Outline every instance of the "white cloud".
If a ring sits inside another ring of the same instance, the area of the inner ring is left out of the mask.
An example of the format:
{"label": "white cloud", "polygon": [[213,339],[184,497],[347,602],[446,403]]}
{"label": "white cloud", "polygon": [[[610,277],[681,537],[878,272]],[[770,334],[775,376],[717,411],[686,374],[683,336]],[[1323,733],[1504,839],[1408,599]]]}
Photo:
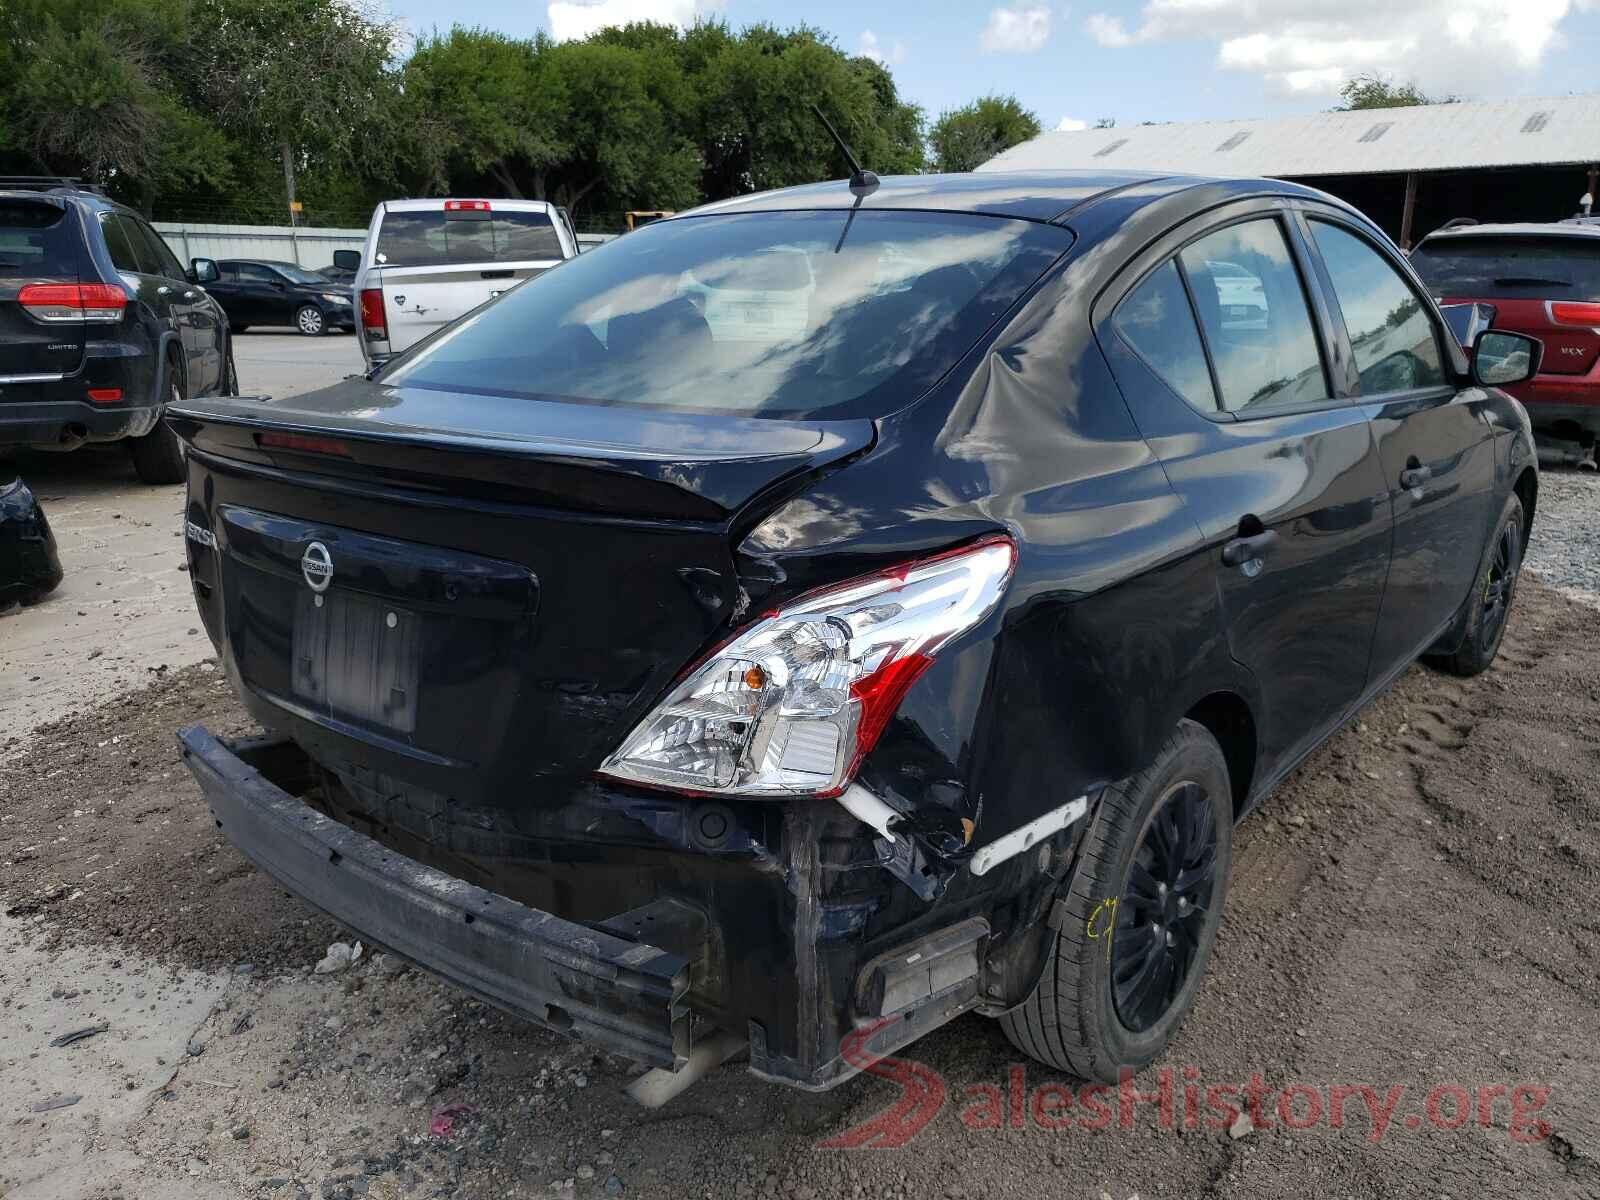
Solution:
{"label": "white cloud", "polygon": [[1085,130],[1089,128],[1089,123],[1085,120],[1068,116],[1063,116],[1056,125],[1055,130],[1068,132]]}
{"label": "white cloud", "polygon": [[1122,47],[1132,44],[1133,38],[1127,31],[1121,19],[1100,13],[1090,14],[1085,23],[1085,29],[1100,45],[1110,47]]}
{"label": "white cloud", "polygon": [[986,26],[980,36],[980,48],[987,53],[1030,53],[1040,50],[1048,39],[1051,31],[1051,10],[1046,4],[1020,4],[1010,7],[992,9]]}
{"label": "white cloud", "polygon": [[547,16],[552,37],[558,41],[581,40],[606,27],[625,25],[632,22],[651,22],[685,28],[693,23],[696,13],[696,0],[596,0],[592,3],[581,0],[554,0],[548,5]]}
{"label": "white cloud", "polygon": [[1218,68],[1255,74],[1279,90],[1293,93],[1334,95],[1344,81],[1360,73],[1377,73],[1416,83],[1425,91],[1479,95],[1536,72],[1547,52],[1562,39],[1561,25],[1570,13],[1594,8],[1597,0],[1416,0],[1402,5],[1391,0],[1343,0],[1335,6],[1323,0],[1147,0],[1132,28],[1116,17],[1100,12],[1087,17],[1084,30],[1102,46],[1117,47],[1167,40],[1202,40],[1216,43]]}
{"label": "white cloud", "polygon": [[883,65],[897,64],[905,60],[906,50],[903,42],[896,40],[886,47],[882,44],[878,35],[869,29],[862,32],[858,45],[857,54]]}

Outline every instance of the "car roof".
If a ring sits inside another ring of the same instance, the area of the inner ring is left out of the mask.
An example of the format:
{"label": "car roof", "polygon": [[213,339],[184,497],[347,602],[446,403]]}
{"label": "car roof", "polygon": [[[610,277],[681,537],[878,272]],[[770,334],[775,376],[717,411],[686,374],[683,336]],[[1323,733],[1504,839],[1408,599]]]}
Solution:
{"label": "car roof", "polygon": [[72,186],[59,186],[44,189],[36,188],[10,188],[0,187],[0,197],[11,199],[54,200],[77,204],[96,212],[109,211],[120,211],[140,216],[136,211],[100,192]]}
{"label": "car roof", "polygon": [[277,260],[250,258],[228,257],[230,258],[216,260],[220,263],[234,264],[261,265],[272,267],[285,267],[309,271],[314,269],[304,267],[299,264],[284,260]]}
{"label": "car roof", "polygon": [[[1264,182],[1283,194],[1321,197],[1314,189],[1280,180],[1264,180],[1127,171],[1042,171],[915,175],[882,177],[879,187],[859,204],[860,209],[919,210],[981,214],[1046,222],[1059,221],[1071,211],[1107,194],[1136,190],[1145,204],[1204,185],[1238,183],[1259,185]],[[851,208],[858,203],[843,179],[729,198],[690,210],[668,220],[718,213]]]}
{"label": "car roof", "polygon": [[1418,245],[1433,241],[1468,239],[1475,237],[1546,237],[1592,239],[1600,238],[1600,226],[1561,222],[1513,223],[1479,224],[1431,232]]}

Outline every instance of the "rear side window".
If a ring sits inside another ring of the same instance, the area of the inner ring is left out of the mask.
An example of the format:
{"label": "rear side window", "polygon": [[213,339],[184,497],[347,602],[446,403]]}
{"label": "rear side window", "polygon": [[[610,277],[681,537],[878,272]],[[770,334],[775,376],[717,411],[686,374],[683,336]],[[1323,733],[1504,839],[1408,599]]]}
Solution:
{"label": "rear side window", "polygon": [[1178,254],[1196,304],[1226,411],[1241,412],[1315,404],[1328,398],[1329,390],[1302,282],[1277,219],[1265,218],[1226,226],[1191,243]]}
{"label": "rear side window", "polygon": [[1423,307],[1423,301],[1379,253],[1359,237],[1326,221],[1310,221],[1314,238],[1330,277],[1352,347],[1363,396],[1443,385],[1444,375],[1434,328]]}
{"label": "rear side window", "polygon": [[397,211],[385,213],[380,226],[376,250],[376,263],[389,266],[422,266],[562,259],[561,243],[554,225],[547,213],[524,211],[493,212],[487,215],[478,212],[446,213],[442,211]]}
{"label": "rear side window", "polygon": [[49,204],[6,199],[0,201],[0,278],[53,277],[77,278],[78,262],[75,223],[64,208]]}
{"label": "rear side window", "polygon": [[1427,239],[1411,254],[1412,265],[1435,296],[1469,299],[1539,299],[1548,298],[1600,301],[1600,239],[1581,236],[1534,237],[1472,234]]}
{"label": "rear side window", "polygon": [[1174,261],[1168,260],[1144,279],[1117,308],[1113,322],[1118,333],[1173,390],[1201,412],[1217,412],[1219,407],[1194,315]]}
{"label": "rear side window", "polygon": [[602,404],[799,419],[883,416],[907,405],[935,383],[1070,245],[1071,235],[1058,228],[1023,221],[945,213],[829,210],[715,215],[659,222],[590,251],[503,294],[390,366],[379,378],[383,383]]}

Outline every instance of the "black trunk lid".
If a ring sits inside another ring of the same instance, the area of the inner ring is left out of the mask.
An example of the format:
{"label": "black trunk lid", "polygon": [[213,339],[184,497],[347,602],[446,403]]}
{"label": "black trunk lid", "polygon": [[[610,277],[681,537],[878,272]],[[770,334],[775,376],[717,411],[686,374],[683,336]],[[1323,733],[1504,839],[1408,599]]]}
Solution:
{"label": "black trunk lid", "polygon": [[570,784],[592,772],[682,669],[728,626],[743,604],[732,560],[730,532],[739,513],[792,477],[837,463],[871,444],[871,422],[821,424],[674,416],[619,409],[413,392],[356,381],[275,405],[233,400],[189,401],[173,412],[173,425],[192,447],[189,519],[194,578],[202,612],[256,715],[292,733],[324,765],[448,800],[497,807],[558,800]]}

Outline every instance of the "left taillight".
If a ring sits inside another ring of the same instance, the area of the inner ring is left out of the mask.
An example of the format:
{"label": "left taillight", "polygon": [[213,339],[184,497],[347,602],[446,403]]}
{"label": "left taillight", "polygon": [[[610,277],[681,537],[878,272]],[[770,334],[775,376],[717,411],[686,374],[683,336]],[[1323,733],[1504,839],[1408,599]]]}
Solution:
{"label": "left taillight", "polygon": [[762,616],[689,672],[601,766],[602,776],[682,792],[747,796],[834,796],[844,791],[913,683],[930,667],[939,651],[995,611],[1012,573],[1016,552],[1009,538],[998,537],[809,594]]}
{"label": "left taillight", "polygon": [[32,317],[45,323],[88,323],[113,324],[122,320],[127,304],[127,295],[119,285],[95,283],[35,283],[23,286],[17,294],[17,303]]}

